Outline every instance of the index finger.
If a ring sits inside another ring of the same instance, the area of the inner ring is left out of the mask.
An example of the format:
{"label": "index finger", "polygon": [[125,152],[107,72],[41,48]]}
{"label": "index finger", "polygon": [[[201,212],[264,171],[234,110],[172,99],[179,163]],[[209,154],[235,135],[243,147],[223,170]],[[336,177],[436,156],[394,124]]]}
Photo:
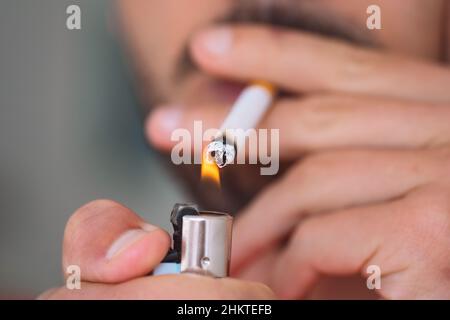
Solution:
{"label": "index finger", "polygon": [[378,50],[360,47],[339,40],[326,38],[302,32],[264,26],[246,25],[224,26],[203,31],[196,35],[191,44],[191,50],[194,60],[207,72],[228,78],[244,80],[264,79],[285,89],[298,92],[314,92],[329,91],[377,95],[400,98],[408,98],[422,101],[445,102],[450,101],[450,72],[448,67]]}
{"label": "index finger", "polygon": [[123,283],[114,285],[93,283],[82,283],[80,290],[70,290],[65,287],[50,290],[37,297],[44,300],[79,299],[87,300],[112,299],[117,300],[121,299],[158,300],[162,299],[205,300],[223,300],[238,299],[257,300],[274,299],[275,297],[272,291],[266,286],[260,283],[224,278],[217,279],[209,277],[190,274],[182,274],[178,275],[171,275],[142,277]]}

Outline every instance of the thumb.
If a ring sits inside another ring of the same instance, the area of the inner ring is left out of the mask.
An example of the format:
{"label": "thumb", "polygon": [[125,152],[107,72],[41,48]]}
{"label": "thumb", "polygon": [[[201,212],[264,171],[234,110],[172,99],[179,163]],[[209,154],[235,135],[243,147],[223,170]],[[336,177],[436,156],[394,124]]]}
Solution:
{"label": "thumb", "polygon": [[109,283],[117,283],[148,274],[164,257],[170,246],[170,237],[165,231],[155,226],[146,223],[137,215],[129,209],[115,202],[108,200],[99,200],[89,203],[76,211],[68,221],[64,235],[63,252],[63,267],[64,271],[71,265],[76,265],[80,268],[82,281]]}

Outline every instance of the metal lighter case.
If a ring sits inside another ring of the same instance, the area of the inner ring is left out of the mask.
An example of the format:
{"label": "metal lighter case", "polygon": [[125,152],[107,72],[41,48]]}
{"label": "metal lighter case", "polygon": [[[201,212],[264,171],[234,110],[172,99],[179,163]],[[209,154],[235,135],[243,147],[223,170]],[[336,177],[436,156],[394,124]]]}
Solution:
{"label": "metal lighter case", "polygon": [[179,273],[192,273],[220,278],[228,276],[231,251],[231,239],[233,218],[228,214],[219,212],[207,211],[200,211],[195,205],[181,204],[176,204],[171,214],[171,222],[173,226],[173,245],[163,261],[153,272],[154,275]]}

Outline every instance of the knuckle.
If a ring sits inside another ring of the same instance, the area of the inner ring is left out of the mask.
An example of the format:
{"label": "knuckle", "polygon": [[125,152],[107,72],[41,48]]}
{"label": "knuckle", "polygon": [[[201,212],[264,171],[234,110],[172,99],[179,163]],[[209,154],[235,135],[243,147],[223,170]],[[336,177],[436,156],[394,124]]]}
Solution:
{"label": "knuckle", "polygon": [[338,125],[339,116],[346,110],[340,107],[346,104],[341,98],[329,96],[312,96],[302,99],[297,108],[298,112],[299,126],[300,133],[306,135],[309,139],[313,139],[316,134],[322,134],[325,129],[329,130]]}
{"label": "knuckle", "polygon": [[437,148],[432,150],[432,155],[434,160],[433,163],[437,170],[438,176],[440,179],[450,184],[450,146],[445,146],[447,147],[443,147]]}
{"label": "knuckle", "polygon": [[418,241],[423,244],[422,247],[425,247],[425,243],[434,244],[441,243],[441,240],[449,240],[450,227],[450,193],[445,189],[439,186],[432,186],[410,198],[410,205],[411,211],[405,215],[406,223],[411,228],[411,232]]}
{"label": "knuckle", "polygon": [[[291,124],[288,128],[290,134],[297,137],[296,141],[302,148],[307,150],[314,149],[318,147],[326,147],[335,140],[337,136],[341,135],[343,126],[348,122],[352,120],[359,111],[356,107],[361,104],[362,99],[341,94],[317,94],[305,97],[301,99],[290,99],[279,103],[275,109],[274,122],[277,121],[279,126],[280,119],[285,119]],[[292,110],[295,110],[296,117],[292,117]]]}
{"label": "knuckle", "polygon": [[368,75],[378,72],[382,68],[389,68],[393,65],[387,65],[386,60],[381,58],[378,54],[370,53],[366,50],[362,49],[356,49],[354,50],[343,50],[337,51],[342,53],[342,59],[345,63],[340,64],[334,78],[330,82],[332,86],[338,86],[338,89],[342,89],[348,91],[348,89],[358,91],[360,87],[365,85],[363,79],[369,79]]}

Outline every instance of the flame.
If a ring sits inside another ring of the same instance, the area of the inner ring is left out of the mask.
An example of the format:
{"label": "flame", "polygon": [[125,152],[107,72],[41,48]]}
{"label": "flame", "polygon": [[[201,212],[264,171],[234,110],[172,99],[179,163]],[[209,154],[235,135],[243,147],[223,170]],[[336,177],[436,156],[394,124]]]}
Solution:
{"label": "flame", "polygon": [[204,181],[208,180],[214,182],[219,188],[221,183],[220,180],[220,174],[219,169],[215,162],[208,157],[206,150],[203,153],[201,169],[201,177],[202,181]]}

